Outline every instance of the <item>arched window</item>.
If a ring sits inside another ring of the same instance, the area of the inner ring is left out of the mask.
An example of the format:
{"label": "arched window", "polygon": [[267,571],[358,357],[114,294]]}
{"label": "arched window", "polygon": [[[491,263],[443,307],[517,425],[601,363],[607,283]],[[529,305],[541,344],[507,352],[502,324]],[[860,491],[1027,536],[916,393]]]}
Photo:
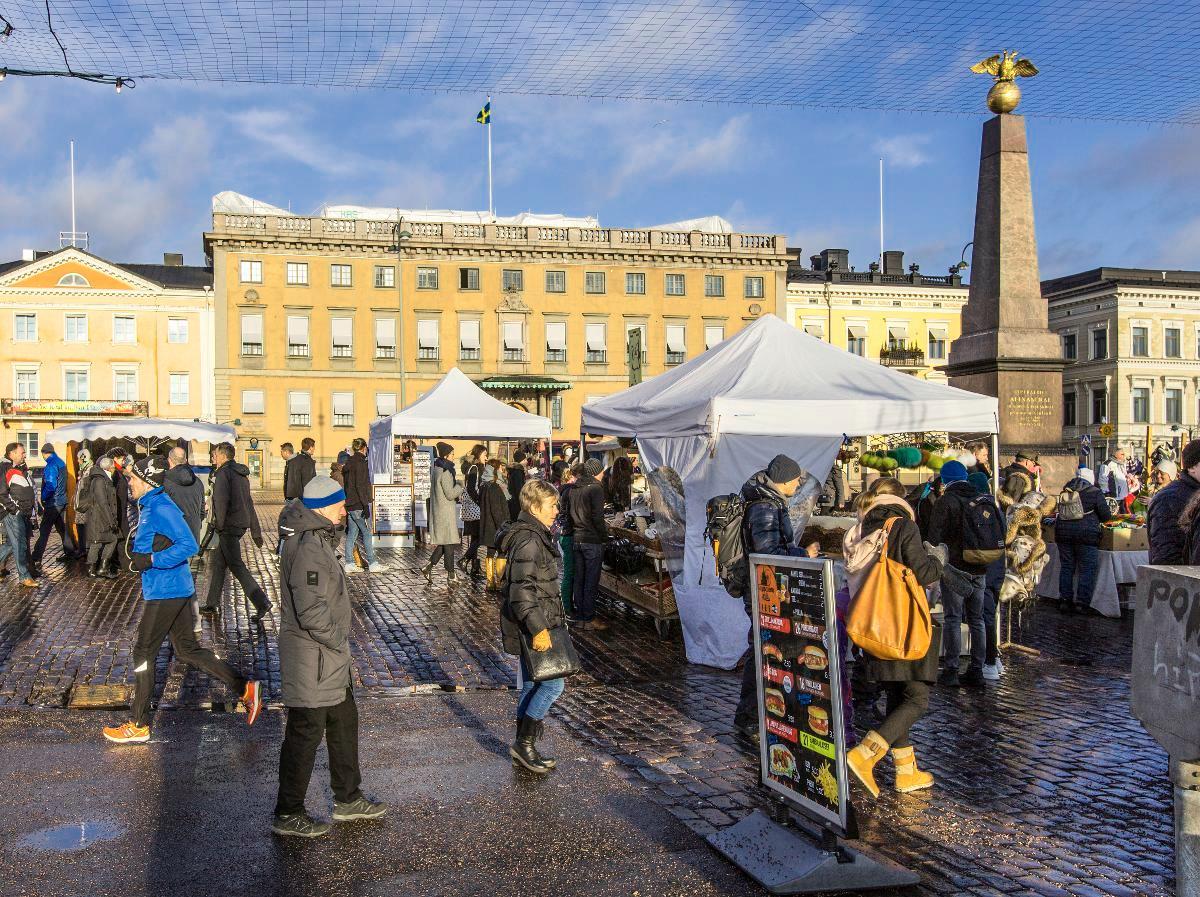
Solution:
{"label": "arched window", "polygon": [[60,278],[58,282],[58,286],[71,287],[87,287],[89,284],[85,277],[77,273],[69,273]]}

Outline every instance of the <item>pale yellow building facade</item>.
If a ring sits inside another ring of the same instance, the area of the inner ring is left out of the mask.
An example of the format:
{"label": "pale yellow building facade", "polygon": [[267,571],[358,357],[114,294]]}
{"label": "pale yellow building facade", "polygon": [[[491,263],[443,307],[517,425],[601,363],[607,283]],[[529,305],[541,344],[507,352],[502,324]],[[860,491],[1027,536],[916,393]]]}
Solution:
{"label": "pale yellow building facade", "polygon": [[53,427],[78,420],[113,419],[141,416],[212,420],[214,416],[214,308],[210,269],[183,266],[179,257],[169,257],[164,265],[114,264],[75,247],[48,253],[27,252],[25,258],[0,265],[0,441],[24,443],[34,463],[39,463],[38,448]]}
{"label": "pale yellow building facade", "polygon": [[375,419],[415,401],[456,365],[497,398],[551,418],[556,439],[578,439],[582,403],[627,387],[629,378],[626,348],[629,331],[641,330],[643,379],[695,356],[764,313],[780,312],[786,297],[787,240],[777,235],[586,227],[419,222],[266,215],[216,213],[204,246],[213,263],[216,304],[216,416],[241,419],[238,436],[246,449],[264,453],[266,485],[279,481],[278,444],[313,436],[321,460],[332,458]]}

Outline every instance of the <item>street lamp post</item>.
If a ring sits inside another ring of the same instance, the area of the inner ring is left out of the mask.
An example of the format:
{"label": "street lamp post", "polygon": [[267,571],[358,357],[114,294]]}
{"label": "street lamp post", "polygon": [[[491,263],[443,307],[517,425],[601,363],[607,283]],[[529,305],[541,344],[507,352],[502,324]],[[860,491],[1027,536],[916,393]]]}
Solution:
{"label": "street lamp post", "polygon": [[397,262],[396,269],[396,284],[398,292],[398,299],[399,315],[397,341],[397,356],[399,363],[400,385],[400,399],[399,406],[401,411],[407,406],[406,393],[406,381],[407,377],[405,355],[405,312],[402,269],[403,257],[403,243],[411,239],[411,233],[403,228],[403,220],[397,207],[396,214],[396,242],[395,249]]}

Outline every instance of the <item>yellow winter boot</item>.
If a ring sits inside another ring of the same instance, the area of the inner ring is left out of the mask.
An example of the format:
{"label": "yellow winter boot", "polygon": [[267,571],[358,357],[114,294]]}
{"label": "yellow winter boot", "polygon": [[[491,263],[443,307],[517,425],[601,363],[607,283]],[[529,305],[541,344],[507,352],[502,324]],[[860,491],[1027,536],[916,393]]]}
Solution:
{"label": "yellow winter boot", "polygon": [[847,765],[854,775],[873,797],[878,798],[880,791],[874,779],[873,772],[874,766],[888,753],[889,745],[878,733],[873,730],[868,732],[862,741],[847,754]]}
{"label": "yellow winter boot", "polygon": [[930,773],[919,770],[917,766],[914,750],[912,746],[893,749],[892,754],[895,765],[895,789],[901,793],[907,793],[932,788],[934,783],[934,777]]}

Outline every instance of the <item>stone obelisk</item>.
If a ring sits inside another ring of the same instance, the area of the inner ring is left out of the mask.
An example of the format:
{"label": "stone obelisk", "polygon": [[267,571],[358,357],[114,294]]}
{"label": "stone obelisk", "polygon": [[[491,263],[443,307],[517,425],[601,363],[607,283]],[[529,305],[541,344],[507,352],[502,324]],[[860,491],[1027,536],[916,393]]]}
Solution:
{"label": "stone obelisk", "polygon": [[1006,52],[1003,57],[993,57],[974,68],[999,76],[987,100],[995,116],[984,123],[981,150],[968,303],[963,309],[961,336],[951,344],[946,372],[952,386],[999,398],[1001,457],[992,461],[1003,466],[1011,461],[1012,453],[1023,450],[1040,456],[1047,485],[1057,486],[1070,477],[1074,464],[1073,453],[1062,445],[1062,362],[1059,337],[1048,329],[1048,306],[1041,296],[1027,143],[1024,117],[1012,114],[1020,95],[1013,78],[1037,73],[1030,63]]}

